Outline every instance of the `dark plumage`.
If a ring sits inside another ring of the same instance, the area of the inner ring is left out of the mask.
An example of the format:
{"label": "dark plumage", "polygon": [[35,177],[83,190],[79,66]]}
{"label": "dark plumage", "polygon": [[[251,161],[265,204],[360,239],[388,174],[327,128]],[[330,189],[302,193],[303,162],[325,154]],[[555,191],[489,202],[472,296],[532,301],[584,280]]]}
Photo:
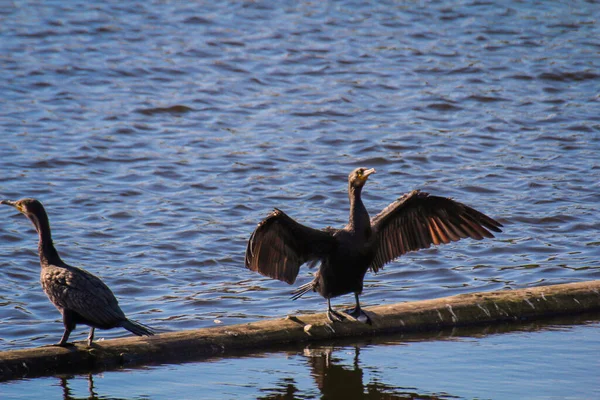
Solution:
{"label": "dark plumage", "polygon": [[65,331],[58,345],[65,346],[70,334],[79,322],[91,327],[88,339],[88,345],[92,344],[95,328],[106,329],[121,327],[139,336],[145,335],[149,336],[155,334],[150,328],[126,318],[111,290],[97,277],[82,269],[68,265],[62,261],[53,245],[48,217],[43,205],[36,199],[25,198],[17,201],[2,200],[0,203],[12,206],[25,215],[34,224],[39,236],[39,242],[38,249],[41,267],[40,281],[44,291],[50,300],[62,314]]}
{"label": "dark plumage", "polygon": [[331,309],[330,299],[351,292],[355,293],[356,307],[347,313],[355,318],[364,317],[369,324],[371,319],[360,309],[359,296],[362,292],[364,276],[368,269],[376,272],[389,262],[408,252],[469,237],[479,240],[485,237],[492,238],[490,231],[501,232],[500,223],[468,206],[447,198],[435,196],[416,190],[402,196],[371,219],[361,199],[361,191],[369,176],[374,173],[374,169],[357,168],[348,176],[349,186],[350,213],[348,225],[341,229],[327,228],[320,230],[307,227],[295,221],[277,208],[260,223],[250,237],[246,251],[245,264],[248,269],[290,284],[294,283],[302,264],[309,263],[309,267],[321,263],[313,281],[298,288],[291,297],[295,300],[310,290],[319,292],[327,301],[327,315],[330,321],[340,321],[345,317]]}

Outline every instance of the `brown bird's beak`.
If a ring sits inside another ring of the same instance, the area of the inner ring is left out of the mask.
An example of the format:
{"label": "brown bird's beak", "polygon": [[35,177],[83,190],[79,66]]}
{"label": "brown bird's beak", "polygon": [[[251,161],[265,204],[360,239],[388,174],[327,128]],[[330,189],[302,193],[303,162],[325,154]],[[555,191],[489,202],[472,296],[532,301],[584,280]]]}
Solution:
{"label": "brown bird's beak", "polygon": [[365,179],[366,180],[370,175],[375,173],[377,171],[373,168],[366,170],[363,173],[363,179]]}
{"label": "brown bird's beak", "polygon": [[22,208],[19,205],[17,201],[5,200],[1,200],[0,203],[1,204],[9,205],[14,207],[20,212],[22,212]]}

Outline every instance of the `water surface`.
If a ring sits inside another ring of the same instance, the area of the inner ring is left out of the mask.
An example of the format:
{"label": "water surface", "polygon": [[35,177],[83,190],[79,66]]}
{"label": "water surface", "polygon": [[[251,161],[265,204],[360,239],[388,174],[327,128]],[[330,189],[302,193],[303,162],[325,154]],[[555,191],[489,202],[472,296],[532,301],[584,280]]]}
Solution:
{"label": "water surface", "polygon": [[[312,227],[345,225],[348,213],[346,176],[355,166],[375,167],[378,172],[368,182],[363,198],[372,216],[405,192],[418,188],[467,203],[504,223],[506,231],[493,240],[465,241],[404,256],[377,275],[368,275],[362,303],[367,306],[474,292],[527,287],[600,278],[599,258],[600,148],[598,6],[592,2],[379,2],[371,6],[351,1],[327,2],[212,2],[203,4],[159,1],[133,2],[19,1],[0,7],[0,159],[0,198],[36,197],[48,207],[55,243],[64,260],[102,277],[115,293],[128,316],[165,331],[238,323],[293,313],[323,311],[326,302],[314,294],[293,303],[287,299],[293,287],[246,271],[243,264],[244,245],[255,226],[275,206]],[[62,333],[60,318],[39,287],[35,232],[26,218],[5,206],[0,212],[0,351],[54,343]],[[125,336],[127,331],[98,332],[98,337]],[[334,300],[335,305],[352,305],[352,295]],[[311,280],[310,271],[302,269],[297,284]],[[79,328],[71,338],[83,341],[87,329]]]}

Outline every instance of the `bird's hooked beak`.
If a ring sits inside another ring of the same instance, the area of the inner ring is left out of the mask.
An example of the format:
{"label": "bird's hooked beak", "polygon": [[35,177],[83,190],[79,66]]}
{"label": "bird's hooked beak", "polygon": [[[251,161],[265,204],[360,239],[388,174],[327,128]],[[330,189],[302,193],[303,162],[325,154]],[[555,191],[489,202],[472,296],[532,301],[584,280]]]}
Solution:
{"label": "bird's hooked beak", "polygon": [[17,210],[21,211],[21,210],[18,205],[16,201],[6,200],[2,200],[1,199],[0,204],[3,204],[15,207]]}
{"label": "bird's hooked beak", "polygon": [[369,169],[359,168],[352,173],[349,177],[349,181],[352,186],[357,187],[361,187],[365,185],[370,175],[376,172],[374,168]]}
{"label": "bird's hooked beak", "polygon": [[369,169],[364,171],[362,176],[364,181],[365,180],[370,176],[370,175],[375,173],[377,171],[373,168]]}

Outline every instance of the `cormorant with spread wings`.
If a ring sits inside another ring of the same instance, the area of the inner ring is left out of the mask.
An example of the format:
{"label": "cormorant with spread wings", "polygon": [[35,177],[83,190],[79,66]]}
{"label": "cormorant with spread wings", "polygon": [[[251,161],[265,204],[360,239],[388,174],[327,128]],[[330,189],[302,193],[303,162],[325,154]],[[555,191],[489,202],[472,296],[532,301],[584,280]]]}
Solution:
{"label": "cormorant with spread wings", "polygon": [[494,237],[490,231],[501,232],[499,222],[468,206],[448,198],[435,196],[416,190],[402,196],[371,219],[361,199],[361,191],[369,176],[375,173],[375,169],[356,168],[348,177],[348,189],[350,204],[349,223],[342,229],[327,228],[318,230],[300,224],[277,208],[259,224],[248,241],[244,263],[248,269],[291,284],[295,282],[300,266],[306,263],[311,267],[320,263],[320,267],[313,280],[294,291],[293,300],[310,291],[318,291],[327,301],[327,317],[331,322],[342,321],[345,317],[331,308],[330,298],[354,292],[356,303],[355,308],[346,312],[352,317],[370,323],[370,319],[361,309],[358,296],[362,293],[364,276],[369,269],[376,272],[386,264],[408,252],[469,237],[477,240]]}

